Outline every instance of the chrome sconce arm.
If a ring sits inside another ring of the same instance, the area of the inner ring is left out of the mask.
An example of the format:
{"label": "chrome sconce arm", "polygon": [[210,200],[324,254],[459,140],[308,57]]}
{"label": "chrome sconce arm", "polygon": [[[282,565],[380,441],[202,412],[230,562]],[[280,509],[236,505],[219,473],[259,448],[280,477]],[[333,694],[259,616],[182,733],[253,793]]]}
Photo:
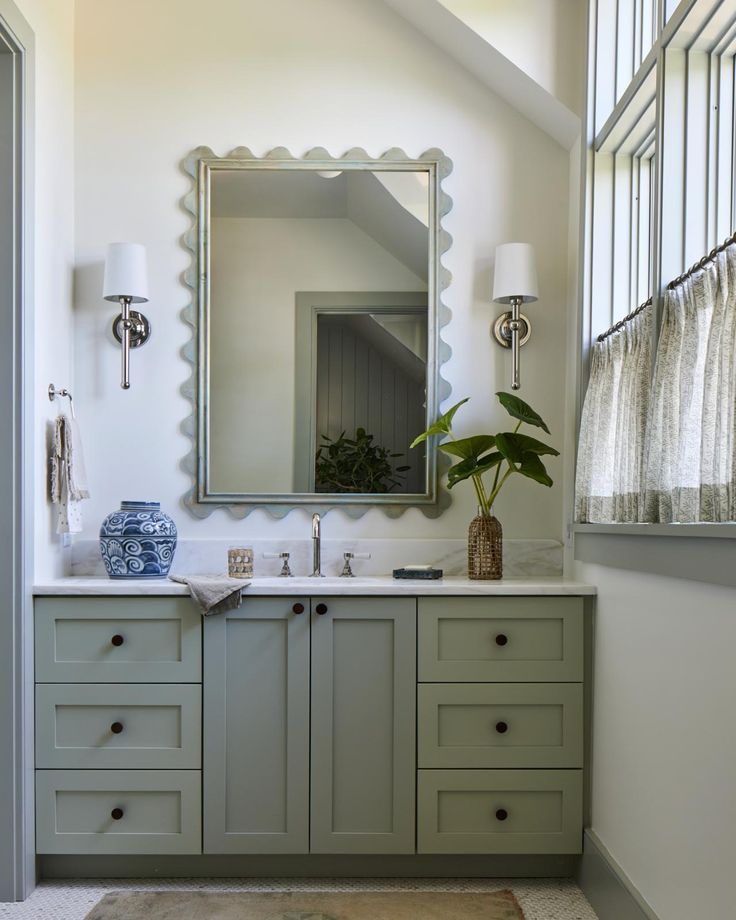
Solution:
{"label": "chrome sconce arm", "polygon": [[151,326],[147,317],[138,311],[129,309],[132,301],[130,297],[119,297],[121,312],[112,322],[112,334],[121,345],[121,388],[130,389],[130,349],[139,347],[147,341],[151,333]]}
{"label": "chrome sconce arm", "polygon": [[130,389],[130,349],[139,347],[145,343],[150,336],[151,329],[149,321],[142,313],[131,309],[131,303],[144,303],[148,301],[148,284],[145,246],[136,243],[116,242],[108,245],[105,263],[105,271],[103,289],[103,298],[107,301],[119,303],[121,312],[114,320],[112,326],[113,337],[122,345],[121,362],[121,389]]}
{"label": "chrome sconce arm", "polygon": [[536,301],[538,297],[537,277],[533,246],[523,243],[507,243],[497,247],[496,254],[493,295],[494,302],[511,305],[511,310],[503,313],[496,320],[491,331],[494,338],[502,347],[512,349],[512,375],[511,386],[512,390],[520,390],[520,347],[528,341],[531,335],[531,324],[528,318],[520,312],[522,304]]}
{"label": "chrome sconce arm", "polygon": [[512,377],[511,388],[517,391],[520,387],[520,347],[528,341],[531,335],[531,321],[519,311],[523,300],[519,298],[512,298],[511,303],[512,310],[499,315],[492,328],[492,334],[497,343],[503,347],[511,349],[512,361]]}

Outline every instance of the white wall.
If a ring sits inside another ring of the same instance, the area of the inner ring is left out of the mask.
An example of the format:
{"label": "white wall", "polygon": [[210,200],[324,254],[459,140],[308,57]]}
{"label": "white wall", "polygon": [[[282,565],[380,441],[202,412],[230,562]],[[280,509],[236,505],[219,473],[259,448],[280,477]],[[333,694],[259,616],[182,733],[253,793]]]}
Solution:
{"label": "white wall", "polygon": [[[193,520],[178,503],[191,482],[178,465],[190,446],[179,427],[190,406],[179,390],[190,374],[180,352],[190,335],[179,316],[189,297],[179,278],[189,260],[179,240],[190,224],[179,203],[191,186],[178,165],[189,150],[202,143],[222,154],[243,143],[260,155],[281,144],[297,155],[318,144],[338,155],[356,144],[376,155],[395,145],[414,155],[437,145],[454,160],[455,169],[445,185],[455,204],[445,223],[455,241],[445,260],[455,279],[445,298],[455,317],[445,333],[454,355],[443,371],[453,387],[452,399],[473,398],[458,419],[461,434],[506,425],[505,415],[494,407],[494,392],[509,385],[509,356],[488,339],[496,308],[490,304],[490,265],[495,244],[514,238],[537,244],[542,299],[529,309],[536,329],[532,343],[523,350],[523,395],[549,420],[553,443],[561,443],[563,425],[568,189],[568,154],[450,61],[389,8],[372,0],[270,0],[212,0],[195,15],[183,12],[180,0],[77,0],[76,232],[78,275],[75,385],[86,422],[88,464],[93,494],[86,516],[86,536],[93,537],[103,516],[123,498],[141,494],[158,499],[175,515],[180,533],[188,537],[306,536],[309,527],[303,511],[276,522],[260,511],[241,522],[220,511],[204,521]],[[106,333],[114,312],[99,299],[104,242],[135,238],[148,245],[151,267],[153,337],[132,359],[132,390],[124,394],[118,387],[118,355]],[[375,509],[355,523],[336,510],[325,522],[326,536],[463,537],[475,505],[470,489],[457,488],[454,507],[434,522],[413,509],[393,523]],[[549,490],[525,480],[512,483],[497,507],[508,537],[561,537],[561,487]],[[554,479],[560,477],[560,463],[549,464]]]}
{"label": "white wall", "polygon": [[595,620],[592,804],[592,828],[661,920],[733,917],[733,871],[736,864],[736,720],[733,715],[736,698],[736,590],[684,580],[618,570],[596,565],[577,565],[576,576],[598,586]]}
{"label": "white wall", "polygon": [[347,218],[257,219],[216,218],[212,220],[211,295],[211,407],[210,416],[212,489],[221,492],[288,492],[294,489],[295,351],[296,291],[426,291],[426,284]]}
{"label": "white wall", "polygon": [[35,249],[35,369],[34,373],[35,439],[33,447],[35,464],[35,570],[40,577],[62,574],[65,553],[61,549],[61,538],[55,534],[55,516],[48,501],[47,446],[48,428],[58,409],[49,402],[46,393],[50,381],[61,387],[73,387],[73,335],[72,288],[74,251],[74,0],[14,0],[34,32],[36,41],[35,112],[35,211],[34,215]]}
{"label": "white wall", "polygon": [[584,56],[587,8],[586,0],[473,0],[441,0],[442,4],[576,114],[582,115],[584,103]]}

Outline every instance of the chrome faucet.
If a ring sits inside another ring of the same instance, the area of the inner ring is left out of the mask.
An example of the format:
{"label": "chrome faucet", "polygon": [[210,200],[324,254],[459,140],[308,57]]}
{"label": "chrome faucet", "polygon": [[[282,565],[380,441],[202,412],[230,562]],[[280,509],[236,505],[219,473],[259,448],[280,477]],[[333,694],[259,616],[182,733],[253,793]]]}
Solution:
{"label": "chrome faucet", "polygon": [[319,513],[315,512],[312,517],[312,531],[313,553],[313,571],[310,577],[324,577],[321,571],[321,521]]}

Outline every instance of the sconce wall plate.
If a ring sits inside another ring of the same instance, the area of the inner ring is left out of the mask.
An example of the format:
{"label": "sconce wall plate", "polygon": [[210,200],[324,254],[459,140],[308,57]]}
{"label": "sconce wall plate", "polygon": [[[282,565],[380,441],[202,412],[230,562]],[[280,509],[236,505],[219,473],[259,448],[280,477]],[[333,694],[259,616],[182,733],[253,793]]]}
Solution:
{"label": "sconce wall plate", "polygon": [[[506,311],[498,316],[494,324],[491,328],[491,335],[499,345],[505,348],[511,348],[512,344],[512,332],[509,324],[512,318],[512,311]],[[531,322],[525,314],[519,314],[519,320],[523,327],[520,331],[519,341],[519,345],[522,346],[528,341],[531,335],[532,327]]]}
{"label": "sconce wall plate", "polygon": [[[129,310],[129,317],[131,325],[129,334],[130,336],[129,344],[130,348],[136,348],[146,343],[151,333],[151,325],[147,317],[138,311],[134,310]],[[123,343],[123,314],[121,313],[113,320],[112,327],[112,332],[114,337],[118,343]]]}

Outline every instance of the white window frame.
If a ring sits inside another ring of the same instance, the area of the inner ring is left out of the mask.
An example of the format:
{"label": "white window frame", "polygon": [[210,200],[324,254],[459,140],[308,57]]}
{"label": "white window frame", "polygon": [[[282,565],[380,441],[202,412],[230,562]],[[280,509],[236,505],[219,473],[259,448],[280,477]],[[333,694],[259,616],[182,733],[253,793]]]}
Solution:
{"label": "white window frame", "polygon": [[[736,230],[736,1],[726,0],[653,0],[652,43],[648,52],[641,22],[649,0],[589,0],[588,45],[588,85],[585,136],[586,150],[583,189],[585,198],[581,246],[582,283],[578,391],[578,424],[587,381],[590,349],[596,336],[643,302],[641,211],[634,213],[636,171],[645,153],[654,174],[651,186],[650,260],[647,264],[654,312],[652,332],[656,349],[664,286]],[[736,524],[573,524],[575,559],[736,585],[732,564],[725,564],[721,553],[734,550],[727,538],[736,539]],[[639,66],[629,79],[635,61]]]}

